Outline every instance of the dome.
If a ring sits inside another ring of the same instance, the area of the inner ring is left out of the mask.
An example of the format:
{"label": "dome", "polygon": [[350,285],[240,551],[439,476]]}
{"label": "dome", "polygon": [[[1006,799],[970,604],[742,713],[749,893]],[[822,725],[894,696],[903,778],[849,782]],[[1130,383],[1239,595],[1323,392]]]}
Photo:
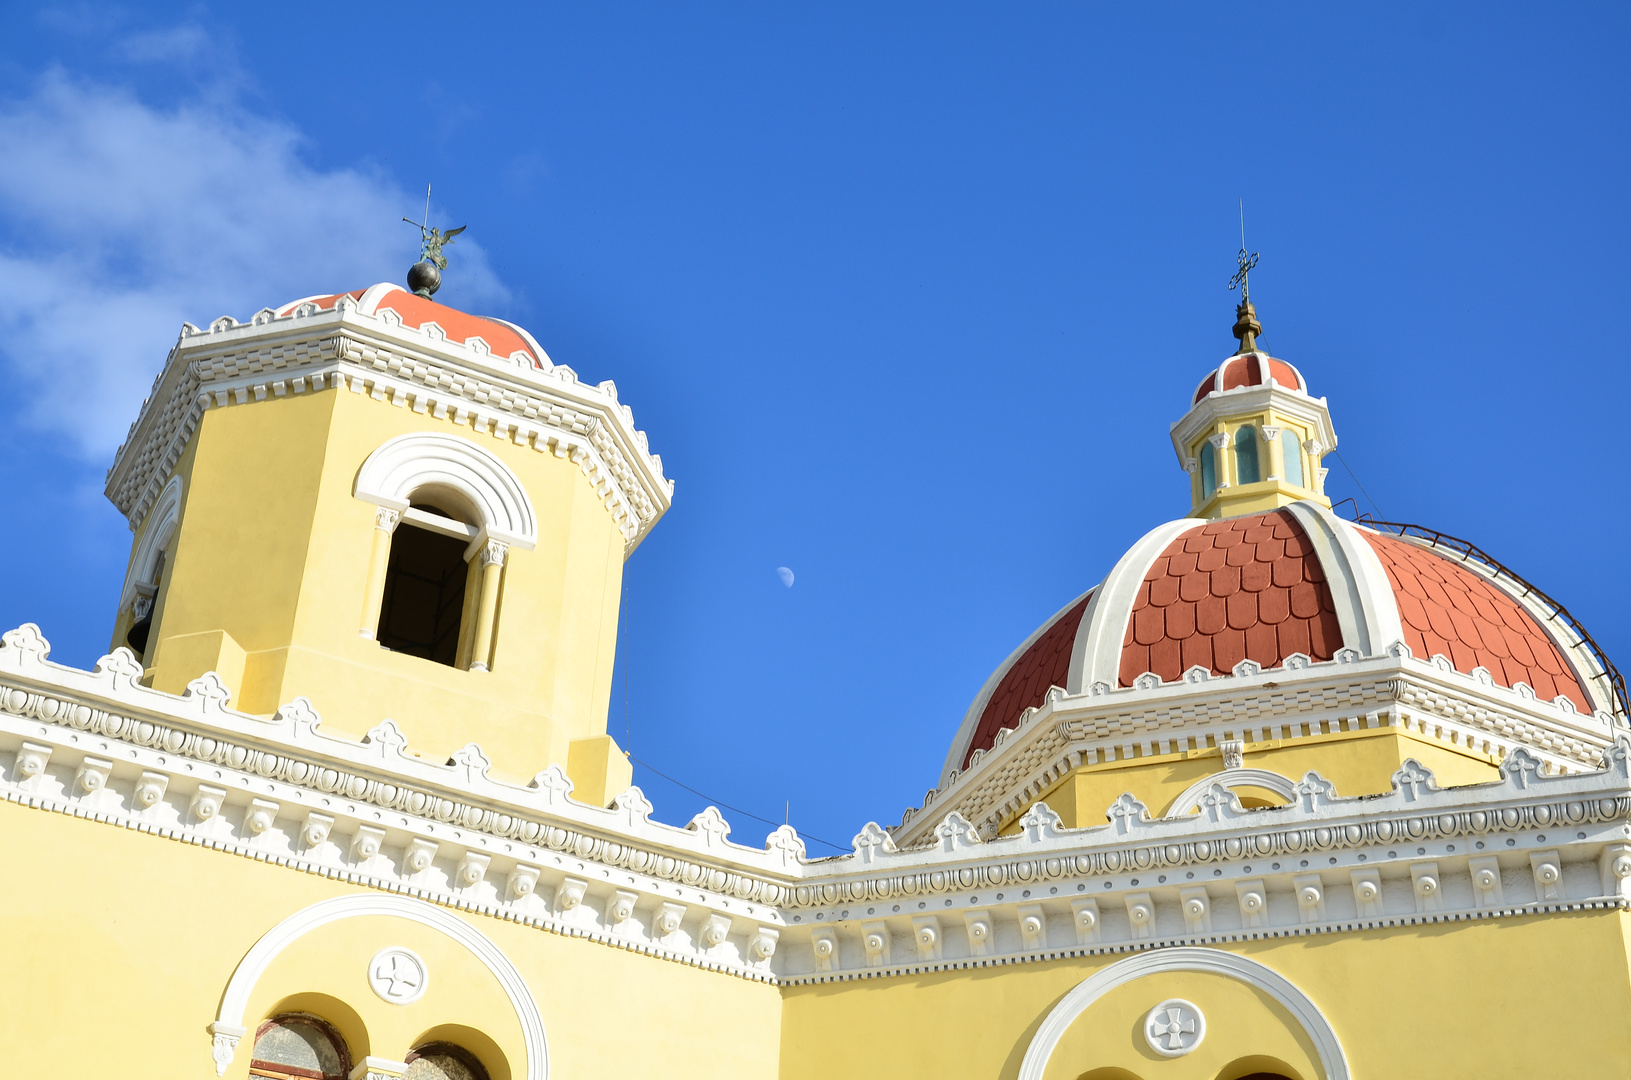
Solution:
{"label": "dome", "polygon": [[367,289],[338,294],[314,296],[288,302],[273,313],[281,318],[304,304],[311,304],[317,312],[332,310],[342,297],[349,297],[363,313],[375,315],[382,311],[392,311],[408,328],[421,329],[432,322],[439,327],[447,339],[466,344],[477,338],[486,344],[488,352],[495,356],[514,359],[523,358],[534,368],[545,369],[551,366],[544,351],[527,331],[505,321],[469,314],[420,296],[392,283],[379,283]]}
{"label": "dome", "polygon": [[1581,641],[1539,594],[1510,574],[1439,537],[1396,534],[1351,523],[1314,502],[1298,502],[1272,511],[1212,521],[1184,518],[1153,529],[1125,554],[1106,579],[1050,618],[993,673],[971,705],[947,758],[946,770],[965,769],[974,751],[992,748],[999,730],[1017,727],[1024,710],[1041,706],[1054,685],[1071,695],[1138,686],[1181,681],[1196,667],[1213,676],[1232,676],[1245,661],[1265,670],[1284,666],[1293,656],[1327,662],[1345,648],[1370,657],[1401,641],[1419,659],[1438,657],[1466,676],[1482,669],[1500,687],[1528,686],[1543,701],[1562,699],[1579,713],[1616,709],[1607,692],[1593,689],[1595,673],[1570,662]]}
{"label": "dome", "polygon": [[1275,385],[1307,395],[1308,388],[1299,371],[1289,363],[1259,352],[1231,355],[1220,366],[1205,377],[1196,389],[1192,401],[1198,403],[1213,391],[1225,392],[1245,387],[1265,385],[1272,379]]}

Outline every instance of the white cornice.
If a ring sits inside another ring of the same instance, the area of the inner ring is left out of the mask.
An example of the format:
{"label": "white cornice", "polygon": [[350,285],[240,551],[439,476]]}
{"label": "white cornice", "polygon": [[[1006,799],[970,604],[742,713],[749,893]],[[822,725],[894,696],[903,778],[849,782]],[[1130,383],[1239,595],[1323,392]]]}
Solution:
{"label": "white cornice", "polygon": [[[747,978],[781,985],[1059,959],[1063,957],[1468,919],[1625,907],[1631,862],[1624,829],[1631,813],[1630,738],[1608,746],[1601,770],[1547,776],[1543,756],[1519,747],[1507,756],[1500,782],[1440,791],[1425,768],[1407,761],[1387,795],[1345,799],[1314,773],[1302,778],[1292,806],[1246,812],[1223,784],[1201,796],[1201,814],[1155,820],[1130,795],[1116,801],[1107,825],[1067,830],[1043,803],[1025,815],[1019,835],[986,841],[956,812],[942,816],[930,846],[901,851],[875,823],[861,830],[848,857],[808,861],[791,829],[776,829],[762,851],[729,843],[729,825],[710,807],[683,829],[657,823],[636,788],[605,810],[570,800],[570,782],[553,766],[524,788],[492,778],[479,747],[468,745],[443,766],[414,758],[394,724],[382,722],[360,743],[326,736],[314,710],[299,698],[268,720],[235,713],[212,673],[179,697],[140,687],[140,667],[121,649],[87,673],[53,663],[36,628],[28,625],[0,636],[0,796],[9,803],[108,824]],[[1243,917],[1234,898],[1257,888],[1263,917]],[[1381,899],[1363,909],[1342,898],[1374,881]],[[1496,856],[1505,890],[1477,884]],[[1425,874],[1443,899],[1410,899]],[[1318,705],[1293,688],[1290,699],[1311,715]],[[1298,899],[1317,885],[1319,903]]]}
{"label": "white cornice", "polygon": [[266,310],[248,325],[220,319],[207,332],[185,327],[107,476],[106,492],[135,529],[141,524],[206,410],[275,397],[346,388],[577,462],[599,492],[625,535],[625,552],[632,551],[671,504],[673,486],[610,380],[593,387],[580,383],[572,370],[540,358],[541,370],[525,352],[503,359],[472,345],[449,341],[433,323],[420,330],[404,327],[390,310],[371,316],[344,299],[331,311],[277,316]]}
{"label": "white cornice", "polygon": [[924,842],[937,819],[955,810],[988,836],[1078,765],[1218,747],[1228,738],[1252,742],[1381,727],[1398,727],[1498,756],[1523,745],[1560,770],[1590,768],[1615,734],[1608,714],[1581,715],[1565,702],[1540,702],[1530,694],[1496,685],[1482,669],[1463,676],[1445,658],[1417,659],[1398,641],[1378,656],[1367,658],[1345,647],[1333,661],[1315,663],[1300,655],[1288,658],[1284,667],[1147,687],[1115,688],[1102,680],[1076,695],[1054,687],[1041,707],[1023,712],[1015,727],[1001,730],[990,750],[976,751],[967,770],[954,771],[926,796],[922,809],[908,810],[891,835],[903,848]]}
{"label": "white cornice", "polygon": [[1190,444],[1199,436],[1210,431],[1217,421],[1235,419],[1244,415],[1261,413],[1272,409],[1280,414],[1307,423],[1323,447],[1322,454],[1335,447],[1337,440],[1325,398],[1314,398],[1306,394],[1276,385],[1264,384],[1240,387],[1225,391],[1213,391],[1194,404],[1186,414],[1171,426],[1171,439],[1180,467],[1184,465]]}

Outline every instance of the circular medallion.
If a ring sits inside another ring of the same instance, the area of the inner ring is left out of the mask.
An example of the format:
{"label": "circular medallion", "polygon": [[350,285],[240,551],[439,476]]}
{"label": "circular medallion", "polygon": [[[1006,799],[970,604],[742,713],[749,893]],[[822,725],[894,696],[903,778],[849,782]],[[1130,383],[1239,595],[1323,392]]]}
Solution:
{"label": "circular medallion", "polygon": [[1193,1051],[1203,1040],[1205,1033],[1205,1021],[1199,1009],[1190,1002],[1180,999],[1169,999],[1155,1006],[1144,1019],[1144,1034],[1149,1045],[1157,1053],[1165,1057],[1178,1057]]}
{"label": "circular medallion", "polygon": [[428,972],[424,962],[414,951],[401,947],[387,947],[376,954],[368,965],[369,985],[380,998],[393,1004],[406,1005],[418,1000],[424,993],[428,983]]}

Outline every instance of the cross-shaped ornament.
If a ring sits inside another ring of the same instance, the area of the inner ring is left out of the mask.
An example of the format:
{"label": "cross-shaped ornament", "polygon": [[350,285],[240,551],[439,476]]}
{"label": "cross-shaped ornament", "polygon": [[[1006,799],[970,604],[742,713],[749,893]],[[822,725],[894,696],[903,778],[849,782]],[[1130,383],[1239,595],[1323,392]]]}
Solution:
{"label": "cross-shaped ornament", "polygon": [[1249,303],[1249,289],[1248,276],[1251,269],[1255,268],[1259,260],[1259,253],[1249,253],[1243,246],[1237,256],[1238,269],[1229,282],[1229,288],[1233,290],[1238,287],[1242,294],[1242,303]]}
{"label": "cross-shaped ornament", "polygon": [[396,998],[405,996],[419,986],[420,974],[416,965],[401,955],[390,955],[375,969],[375,979],[389,984],[386,992],[389,997]]}
{"label": "cross-shaped ornament", "polygon": [[1170,1007],[1164,1011],[1164,1016],[1159,1016],[1150,1023],[1150,1033],[1155,1039],[1166,1038],[1168,1050],[1179,1050],[1184,1048],[1183,1035],[1196,1033],[1196,1025],[1194,1019],[1185,1017],[1182,1008]]}

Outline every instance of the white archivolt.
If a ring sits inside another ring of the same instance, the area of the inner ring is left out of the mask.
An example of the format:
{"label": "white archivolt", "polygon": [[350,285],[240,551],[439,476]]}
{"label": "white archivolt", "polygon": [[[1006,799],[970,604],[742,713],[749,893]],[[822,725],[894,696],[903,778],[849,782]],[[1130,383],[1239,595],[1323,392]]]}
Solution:
{"label": "white archivolt", "polygon": [[1289,779],[1278,774],[1259,769],[1238,768],[1212,774],[1195,783],[1178,796],[1165,816],[1170,818],[1192,813],[1199,809],[1201,798],[1216,784],[1228,789],[1255,788],[1271,791],[1281,796],[1288,802],[1297,802],[1297,793],[1294,783]]}
{"label": "white archivolt", "polygon": [[444,933],[474,954],[501,984],[514,1009],[522,1030],[527,1057],[525,1068],[515,1073],[526,1080],[548,1080],[547,1047],[541,1013],[519,972],[501,950],[475,928],[449,912],[426,903],[401,896],[363,894],[322,901],[290,916],[259,939],[237,966],[223,994],[217,1018],[210,1028],[218,1074],[224,1074],[238,1040],[245,1034],[244,1013],[250,995],[262,974],[279,953],[310,931],[343,919],[366,916],[388,916],[412,921]]}
{"label": "white archivolt", "polygon": [[489,537],[527,550],[535,547],[537,536],[536,514],[520,480],[497,457],[468,439],[441,433],[413,433],[388,439],[371,453],[358,472],[353,493],[361,500],[398,511],[406,510],[414,493],[424,489],[450,491],[481,519],[479,523]]}
{"label": "white archivolt", "polygon": [[1116,963],[1083,981],[1063,997],[1046,1017],[1028,1047],[1017,1080],[1040,1080],[1057,1044],[1074,1021],[1109,991],[1150,974],[1188,971],[1219,975],[1238,980],[1265,992],[1292,1015],[1315,1045],[1325,1080],[1350,1080],[1349,1068],[1336,1034],[1315,1004],[1287,979],[1261,964],[1220,950],[1194,947],[1178,947],[1139,954]]}
{"label": "white archivolt", "polygon": [[137,595],[139,586],[155,586],[159,557],[166,552],[176,531],[182,504],[183,482],[181,476],[173,476],[166,485],[148,516],[148,525],[136,547],[121,594],[118,611],[122,613],[130,607]]}

